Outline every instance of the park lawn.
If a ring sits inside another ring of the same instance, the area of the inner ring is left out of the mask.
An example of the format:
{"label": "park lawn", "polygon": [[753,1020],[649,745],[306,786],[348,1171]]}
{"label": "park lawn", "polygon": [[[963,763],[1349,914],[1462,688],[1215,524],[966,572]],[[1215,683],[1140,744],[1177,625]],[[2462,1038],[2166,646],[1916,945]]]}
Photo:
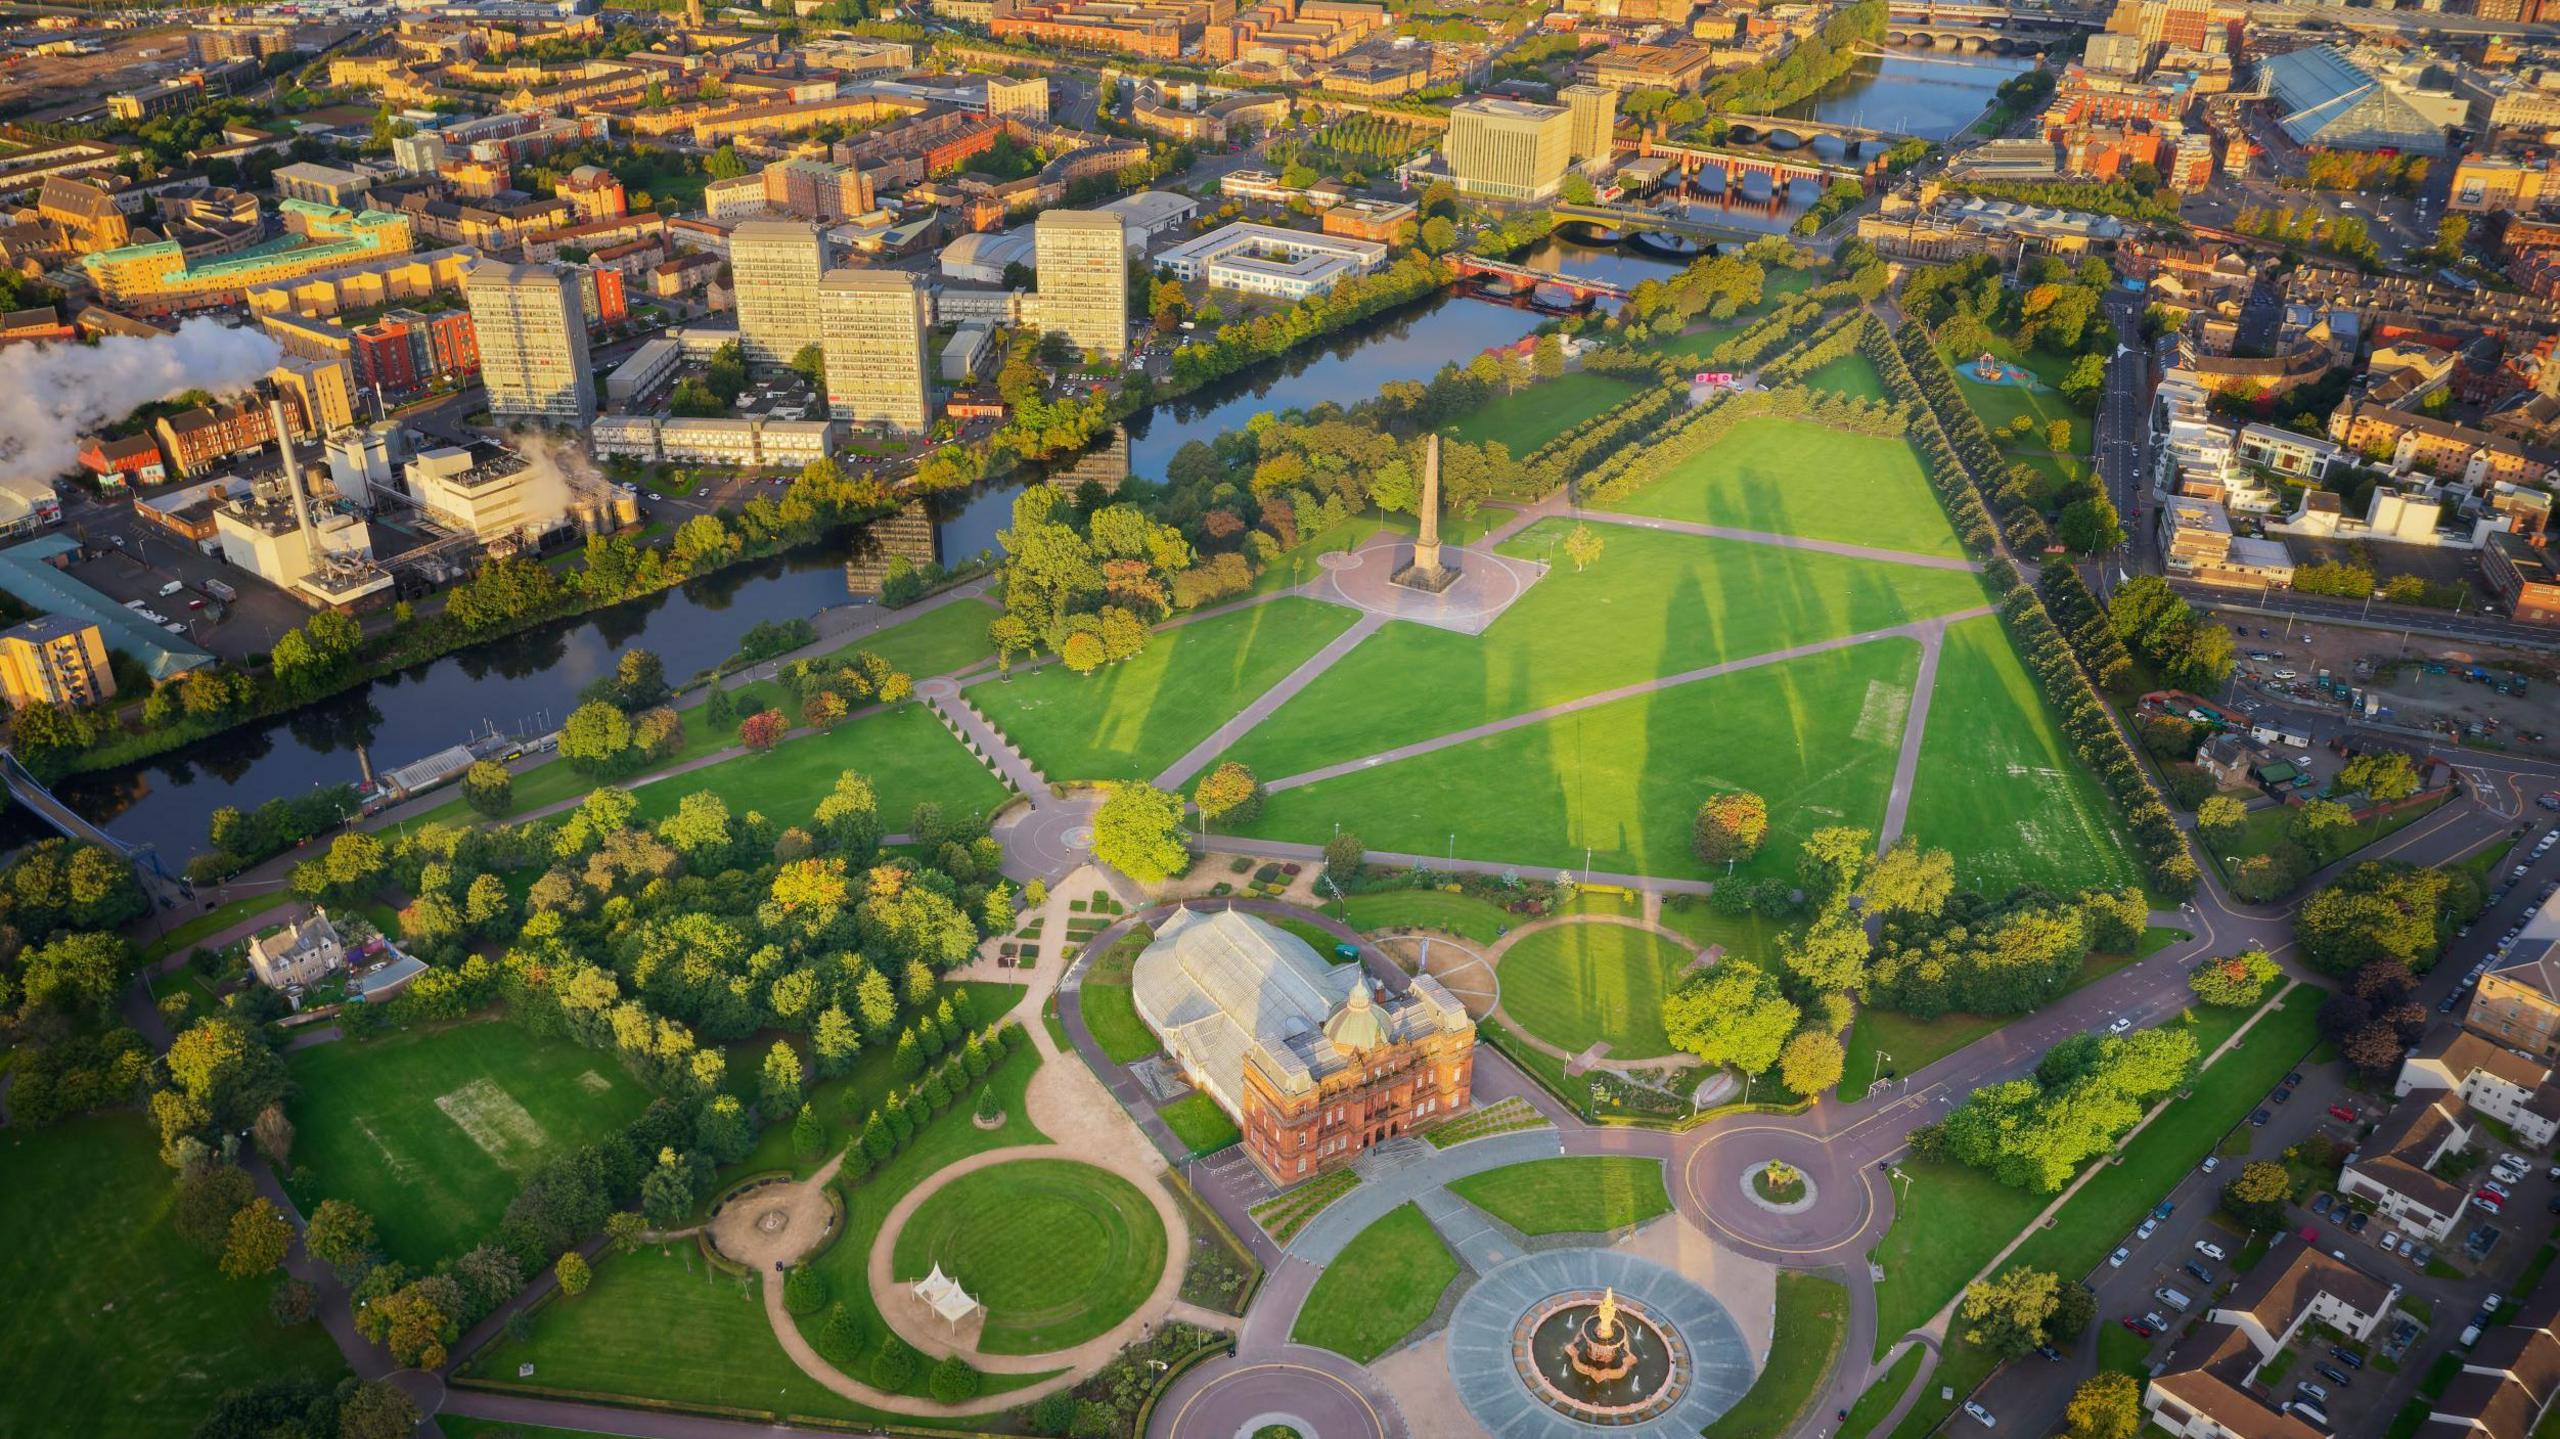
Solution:
{"label": "park lawn", "polygon": [[1881,821],[1918,656],[1916,643],[1898,638],[1862,644],[1644,694],[1272,794],[1251,832],[1267,838],[1324,842],[1338,823],[1374,850],[1498,859],[1530,869],[1617,872],[1687,878],[1724,877],[1698,861],[1690,843],[1697,797],[1717,789],[1746,788],[1770,798],[1772,829],[1760,852],[1739,874],[1791,874],[1797,849],[1814,828],[1838,824],[1872,827]]}
{"label": "park lawn", "polygon": [[820,658],[821,666],[850,657],[856,650],[879,654],[897,670],[917,679],[948,674],[982,663],[994,655],[994,646],[987,633],[988,624],[1003,612],[996,607],[974,598],[947,602],[937,608],[854,641]]}
{"label": "park lawn", "polygon": [[1347,923],[1367,933],[1392,928],[1430,929],[1482,944],[1489,944],[1519,919],[1492,902],[1463,893],[1410,889],[1348,895],[1333,907]]}
{"label": "park lawn", "polygon": [[1301,598],[1286,597],[1156,633],[1143,653],[1085,677],[1054,664],[1007,683],[984,681],[968,690],[969,696],[1051,781],[1151,779],[1348,628],[1358,618],[1353,610]]}
{"label": "park lawn", "polygon": [[1802,381],[1804,385],[1850,398],[1867,399],[1883,403],[1889,400],[1882,379],[1871,362],[1862,354],[1853,352],[1829,362],[1806,375]]}
{"label": "park lawn", "polygon": [[1327,1265],[1303,1304],[1290,1336],[1293,1342],[1329,1349],[1365,1366],[1387,1352],[1435,1311],[1444,1292],[1461,1271],[1458,1261],[1416,1204],[1408,1201],[1364,1229]]}
{"label": "park lawn", "polygon": [[1908,831],[1921,845],[1951,850],[1960,886],[1995,895],[2032,882],[2059,890],[2139,884],[2142,874],[2104,793],[2067,746],[1996,616],[1981,616],[1948,626],[1911,802]]}
{"label": "park lawn", "polygon": [[[1762,415],[1741,421],[1723,440],[1679,462],[1661,478],[1597,509],[1949,558],[1961,556],[1961,547],[1911,445],[1904,439],[1855,434],[1806,420]],[[1602,532],[1613,546],[1620,540],[1618,531]]]}
{"label": "park lawn", "polygon": [[1613,923],[1572,923],[1538,930],[1519,937],[1497,964],[1503,1010],[1521,1029],[1572,1054],[1605,1042],[1612,1060],[1648,1060],[1676,1052],[1663,1024],[1662,1003],[1697,957],[1688,948],[1649,931]]}
{"label": "park lawn", "polygon": [[1167,1249],[1166,1229],[1149,1199],[1132,1183],[1101,1167],[1069,1159],[1024,1158],[965,1174],[934,1194],[902,1225],[893,1245],[893,1277],[902,1284],[921,1280],[936,1265],[987,1306],[979,1347],[990,1354],[1041,1354],[1066,1348],[1106,1332],[1139,1307],[1164,1271]]}
{"label": "park lawn", "polygon": [[2030,416],[2037,427],[2031,436],[2017,444],[2020,449],[2042,450],[2048,447],[2043,429],[2051,420],[2067,418],[2073,422],[2072,455],[2088,455],[2092,444],[2090,415],[2067,402],[2058,389],[2073,362],[2036,351],[2023,351],[2003,340],[1991,346],[1996,357],[2034,372],[2047,389],[2031,391],[2019,386],[1986,384],[1972,379],[1968,370],[1976,355],[1947,355],[1960,393],[1987,429],[2006,446],[2009,440],[2002,428],[2018,415]]}
{"label": "park lawn", "polygon": [[1178,1139],[1196,1156],[1214,1153],[1238,1142],[1241,1137],[1240,1130],[1208,1094],[1197,1090],[1160,1108],[1159,1116]]}
{"label": "park lawn", "polygon": [[1620,1155],[1546,1158],[1505,1166],[1452,1181],[1450,1192],[1528,1236],[1603,1233],[1642,1223],[1670,1211],[1660,1160]]}
{"label": "park lawn", "polygon": [[1514,459],[1523,458],[1560,435],[1626,402],[1646,387],[1638,379],[1578,369],[1553,379],[1537,382],[1513,394],[1497,396],[1450,423],[1445,435],[1452,440],[1472,444],[1500,442]]}
{"label": "park lawn", "polygon": [[1847,1293],[1843,1285],[1817,1275],[1782,1270],[1777,1276],[1775,1319],[1768,1363],[1741,1400],[1704,1431],[1706,1439],[1756,1439],[1793,1432],[1795,1422],[1829,1374],[1843,1344],[1848,1313]]}
{"label": "park lawn", "polygon": [[[1405,622],[1388,623],[1243,738],[1227,757],[1248,764],[1266,782],[1572,699],[1808,643],[1897,626],[1921,616],[1982,605],[1986,598],[1976,575],[1620,526],[1594,526],[1605,551],[1587,570],[1577,571],[1555,549],[1573,525],[1546,519],[1503,545],[1504,554],[1552,561],[1552,567],[1480,637]],[[1693,734],[1729,732],[1719,722]]]}
{"label": "park lawn", "polygon": [[283,1377],[335,1382],[346,1366],[318,1323],[279,1329],[267,1314],[273,1279],[230,1281],[173,1229],[174,1175],[159,1160],[157,1135],[146,1119],[127,1113],[73,1120],[37,1131],[21,1125],[0,1132],[0,1222],[14,1239],[0,1258],[0,1281],[13,1297],[0,1324],[10,1380],[0,1387],[0,1433],[154,1436],[189,1432],[223,1391]]}
{"label": "park lawn", "polygon": [[[975,1154],[999,1148],[1042,1143],[1047,1139],[1028,1119],[1026,1093],[1042,1060],[1027,1041],[988,1074],[982,1084],[995,1092],[1007,1118],[994,1130],[979,1130],[971,1119],[977,1090],[961,1095],[902,1151],[861,1179],[845,1182],[845,1220],[837,1240],[821,1255],[807,1262],[828,1281],[833,1301],[844,1304],[867,1338],[862,1352],[840,1368],[865,1379],[888,1331],[868,1291],[867,1257],[887,1212],[909,1191],[946,1166]],[[986,1376],[989,1391],[1025,1385],[1039,1376]],[[919,1365],[904,1394],[926,1395],[927,1367]]]}
{"label": "park lawn", "polygon": [[756,810],[779,827],[806,824],[844,770],[860,771],[874,783],[883,822],[892,833],[905,830],[916,804],[934,802],[950,817],[991,814],[1010,798],[1010,791],[949,732],[926,705],[912,703],[841,722],[831,730],[786,741],[765,754],[750,753],[637,787],[637,822],[653,824],[675,813],[686,795],[705,790],[717,792],[737,818]]}
{"label": "park lawn", "polygon": [[525,1179],[542,1163],[604,1137],[639,1116],[652,1096],[611,1057],[501,1021],[481,1021],[416,1029],[305,1048],[286,1056],[297,1091],[288,1111],[297,1133],[289,1188],[306,1215],[321,1199],[340,1198],[373,1216],[385,1255],[422,1271],[491,1237]]}
{"label": "park lawn", "polygon": [[[1899,1076],[1909,1076],[2006,1026],[2023,1015],[1989,1015],[1955,1012],[1928,1019],[1874,1007],[1860,1007],[1852,1030],[1839,1095],[1843,1103],[1856,1103],[1873,1083],[1886,1055]],[[2150,925],[2131,953],[2113,954],[2094,952],[2085,955],[2077,974],[2061,992],[2066,995],[2125,966],[2193,936],[2186,931]]]}

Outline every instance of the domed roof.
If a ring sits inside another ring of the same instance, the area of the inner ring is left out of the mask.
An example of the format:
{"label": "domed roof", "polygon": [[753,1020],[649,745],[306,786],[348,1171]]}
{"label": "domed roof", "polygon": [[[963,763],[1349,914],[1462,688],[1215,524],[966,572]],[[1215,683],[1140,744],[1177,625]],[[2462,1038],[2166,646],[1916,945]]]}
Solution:
{"label": "domed roof", "polygon": [[1342,1007],[1326,1020],[1325,1037],[1341,1050],[1356,1053],[1384,1047],[1388,1040],[1383,1023],[1372,1002],[1370,983],[1364,978],[1356,979]]}

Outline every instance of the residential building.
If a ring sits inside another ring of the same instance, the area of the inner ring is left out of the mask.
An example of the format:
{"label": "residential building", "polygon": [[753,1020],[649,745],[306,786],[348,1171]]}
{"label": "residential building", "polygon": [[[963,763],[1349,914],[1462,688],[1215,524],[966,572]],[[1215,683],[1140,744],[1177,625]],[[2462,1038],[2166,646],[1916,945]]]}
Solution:
{"label": "residential building", "polygon": [[0,695],[13,711],[38,702],[68,709],[83,708],[114,697],[118,691],[109,664],[106,643],[98,626],[73,618],[47,614],[0,632]]}
{"label": "residential building", "polygon": [[483,263],[473,268],[466,287],[481,375],[493,415],[559,419],[581,424],[595,417],[597,401],[576,277],[549,266]]}
{"label": "residential building", "polygon": [[2405,1060],[2395,1085],[2395,1094],[2402,1097],[2424,1091],[2455,1093],[2473,1109],[2507,1126],[2523,1145],[2546,1148],[2560,1132],[2560,1086],[2554,1086],[2550,1066],[2514,1053],[2473,1033],[2437,1030],[2424,1041],[2419,1051]]}
{"label": "residential building", "polygon": [[1345,279],[1374,272],[1385,264],[1390,253],[1386,244],[1237,221],[1157,255],[1154,262],[1184,281],[1204,281],[1208,286],[1293,300],[1328,292]]}
{"label": "residential building", "polygon": [[1569,154],[1571,163],[1604,167],[1613,156],[1618,88],[1597,84],[1576,84],[1563,89],[1560,94],[1571,117]]}
{"label": "residential building", "polygon": [[249,961],[257,980],[271,988],[308,987],[346,963],[346,948],[339,933],[324,911],[316,908],[303,919],[253,937],[247,947]]}
{"label": "residential building", "polygon": [[817,289],[825,269],[825,242],[814,223],[796,219],[749,220],[737,226],[731,234],[731,261],[741,349],[749,368],[769,370],[785,366],[807,346],[821,342]]}
{"label": "residential building", "polygon": [[2338,1183],[2341,1195],[2371,1200],[2379,1217],[2431,1243],[2446,1240],[2468,1205],[2469,1192],[2464,1184],[2435,1172],[2439,1163],[2469,1147],[2473,1121],[2467,1105],[2455,1095],[2441,1094],[2435,1097],[2414,1097],[2396,1106],[2346,1161]]}
{"label": "residential building", "polygon": [[1285,1186],[1348,1164],[1377,1143],[1417,1132],[1467,1108],[1471,1094],[1475,1025],[1455,998],[1430,975],[1417,975],[1401,998],[1380,998],[1360,965],[1335,966],[1296,935],[1239,911],[1181,909],[1165,922],[1132,967],[1132,992],[1137,1012],[1190,1081],[1236,1121],[1247,1154],[1271,1181]]}
{"label": "residential building", "polygon": [[1038,316],[1043,328],[1062,333],[1077,347],[1116,361],[1126,356],[1128,328],[1128,276],[1124,218],[1114,211],[1045,210],[1034,226]]}
{"label": "residential building", "polygon": [[931,299],[922,276],[902,270],[838,269],[825,273],[818,291],[828,410],[831,419],[850,425],[879,424],[902,434],[919,434],[932,427],[933,401],[928,372]]}
{"label": "residential building", "polygon": [[1569,109],[1489,97],[1468,101],[1452,108],[1450,127],[1442,148],[1454,183],[1461,192],[1498,200],[1541,201],[1553,198],[1572,159],[1573,115]]}

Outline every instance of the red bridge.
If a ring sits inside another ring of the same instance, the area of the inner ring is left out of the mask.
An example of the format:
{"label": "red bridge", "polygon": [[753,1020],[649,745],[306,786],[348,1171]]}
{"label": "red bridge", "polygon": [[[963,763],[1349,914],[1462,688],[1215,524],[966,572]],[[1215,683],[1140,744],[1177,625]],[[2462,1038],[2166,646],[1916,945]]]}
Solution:
{"label": "red bridge", "polygon": [[1629,297],[1628,289],[1604,280],[1536,269],[1466,254],[1450,257],[1450,263],[1459,274],[1499,278],[1527,286],[1546,287],[1570,293],[1576,303],[1597,297],[1623,300]]}

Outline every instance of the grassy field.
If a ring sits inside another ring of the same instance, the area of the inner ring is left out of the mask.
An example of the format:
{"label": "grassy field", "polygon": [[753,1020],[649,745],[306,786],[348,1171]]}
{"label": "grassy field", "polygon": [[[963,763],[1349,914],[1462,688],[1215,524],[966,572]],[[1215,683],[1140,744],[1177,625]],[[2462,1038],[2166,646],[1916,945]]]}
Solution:
{"label": "grassy field", "polygon": [[1851,398],[1862,398],[1882,402],[1888,400],[1881,377],[1864,354],[1853,353],[1828,362],[1804,377],[1803,383],[1811,388],[1824,390]]}
{"label": "grassy field", "polygon": [[1959,556],[1960,546],[1910,444],[1900,439],[1853,434],[1804,420],[1767,416],[1742,420],[1724,440],[1682,462],[1659,480],[1600,509],[1945,557]]}
{"label": "grassy field", "polygon": [[1237,1143],[1241,1137],[1238,1127],[1206,1092],[1195,1091],[1161,1107],[1158,1115],[1192,1154],[1210,1154]]}
{"label": "grassy field", "polygon": [[1292,1341],[1332,1350],[1362,1365],[1374,1361],[1430,1316],[1461,1266],[1415,1203],[1405,1203],[1364,1229],[1327,1265],[1303,1304],[1291,1335]]}
{"label": "grassy field", "polygon": [[1525,1031],[1573,1054],[1605,1041],[1611,1060],[1655,1059],[1675,1051],[1663,1028],[1661,1002],[1696,958],[1688,949],[1648,931],[1617,924],[1584,923],[1555,926],[1523,935],[1504,954],[1497,967],[1503,1008]]}
{"label": "grassy field", "polygon": [[894,1244],[893,1273],[900,1283],[921,1279],[937,1264],[987,1306],[980,1346],[987,1353],[1040,1354],[1071,1346],[1107,1331],[1138,1308],[1164,1271],[1167,1249],[1166,1230],[1148,1198],[1126,1180],[1104,1169],[1069,1159],[1015,1159],[961,1176],[928,1198],[899,1230]]}
{"label": "grassy field", "polygon": [[1530,386],[1515,394],[1494,398],[1476,410],[1451,422],[1445,433],[1450,439],[1471,444],[1500,441],[1514,458],[1523,457],[1567,431],[1623,403],[1644,387],[1628,377],[1578,370]]}
{"label": "grassy field", "polygon": [[762,754],[745,754],[698,770],[648,783],[636,789],[638,821],[650,824],[674,814],[686,795],[703,790],[717,791],[737,818],[756,810],[781,827],[807,822],[845,769],[868,775],[875,787],[883,820],[889,832],[903,831],[916,804],[931,800],[952,817],[989,813],[1005,804],[1011,793],[919,702],[840,723],[830,731],[789,740]]}
{"label": "grassy field", "polygon": [[1056,664],[1006,683],[987,681],[970,688],[969,695],[1051,780],[1152,778],[1356,621],[1354,610],[1290,597],[1159,633],[1141,655],[1085,677]]}
{"label": "grassy field", "polygon": [[1909,831],[1920,843],[1952,851],[1959,884],[1993,895],[2030,882],[2061,889],[2138,883],[2141,872],[2097,783],[2071,754],[2030,677],[2026,674],[1995,615],[1952,624],[1947,630],[1911,804]]}
{"label": "grassy field", "polygon": [[[1982,604],[1984,593],[1973,574],[1866,562],[1763,545],[1612,526],[1601,528],[1605,552],[1588,570],[1577,572],[1563,557],[1481,637],[1402,622],[1389,624],[1347,655],[1244,738],[1230,754],[1268,781],[1569,699],[1826,638],[1890,627],[1913,618]],[[1534,526],[1502,547],[1514,556],[1545,560],[1571,527],[1551,519]]]}
{"label": "grassy field", "polygon": [[1636,1225],[1670,1211],[1660,1160],[1629,1156],[1587,1156],[1540,1159],[1486,1171],[1450,1183],[1450,1192],[1530,1236],[1566,1233],[1601,1233]]}
{"label": "grassy field", "polygon": [[291,1191],[306,1214],[321,1198],[341,1198],[372,1214],[386,1255],[424,1270],[490,1236],[525,1179],[540,1163],[611,1132],[641,1114],[651,1096],[610,1057],[500,1021],[482,1021],[315,1046],[287,1056],[298,1093],[288,1110],[297,1130]]}
{"label": "grassy field", "polygon": [[345,1373],[342,1359],[317,1323],[280,1330],[267,1315],[272,1280],[232,1281],[220,1276],[213,1257],[191,1248],[171,1226],[175,1176],[159,1161],[157,1136],[146,1119],[125,1113],[30,1131],[22,1126],[0,1131],[0,1221],[14,1240],[0,1256],[0,1280],[13,1297],[0,1324],[10,1379],[0,1387],[0,1433],[73,1434],[109,1439],[186,1433],[222,1392],[273,1378],[306,1377],[330,1382]]}
{"label": "grassy field", "polygon": [[1740,873],[1791,874],[1796,849],[1813,829],[1832,824],[1876,825],[1882,817],[1918,656],[1916,643],[1893,638],[1645,694],[1271,795],[1252,832],[1268,838],[1324,841],[1338,823],[1374,849],[1501,859],[1527,867],[1639,873],[1687,878],[1707,876],[1690,845],[1695,806],[1702,795],[1724,787],[1754,790],[1771,801],[1771,833],[1759,855]]}
{"label": "grassy field", "polygon": [[1847,1293],[1840,1283],[1815,1275],[1782,1270],[1777,1276],[1776,1311],[1768,1363],[1745,1396],[1705,1431],[1706,1439],[1753,1439],[1792,1432],[1796,1419],[1821,1386],[1842,1346],[1848,1314]]}

